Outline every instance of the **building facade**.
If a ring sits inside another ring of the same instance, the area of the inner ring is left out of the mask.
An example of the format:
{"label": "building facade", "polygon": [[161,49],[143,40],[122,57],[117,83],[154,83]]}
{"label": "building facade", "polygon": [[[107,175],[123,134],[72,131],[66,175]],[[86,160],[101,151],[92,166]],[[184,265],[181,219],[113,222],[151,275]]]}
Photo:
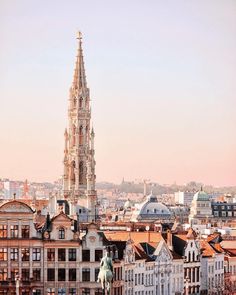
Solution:
{"label": "building facade", "polygon": [[197,228],[198,225],[202,225],[202,224],[206,225],[212,218],[212,214],[211,201],[209,195],[201,189],[201,190],[197,192],[194,196],[191,206],[191,208],[189,218],[189,222],[192,227]]}
{"label": "building facade", "polygon": [[186,205],[187,206],[191,206],[192,201],[195,193],[194,192],[190,192],[188,191],[184,192],[178,191],[177,193],[176,191],[174,195],[175,199],[175,203],[180,204]]}

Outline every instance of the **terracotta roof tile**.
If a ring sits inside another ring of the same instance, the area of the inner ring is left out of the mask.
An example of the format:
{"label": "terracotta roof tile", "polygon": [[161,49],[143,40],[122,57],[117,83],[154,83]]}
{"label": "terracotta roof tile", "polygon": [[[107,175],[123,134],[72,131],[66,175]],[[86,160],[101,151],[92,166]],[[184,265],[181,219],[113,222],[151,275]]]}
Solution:
{"label": "terracotta roof tile", "polygon": [[105,231],[104,233],[107,239],[111,241],[126,241],[131,239],[135,244],[146,242],[151,244],[154,246],[155,246],[163,239],[160,233],[158,232],[143,232],[115,231]]}
{"label": "terracotta roof tile", "polygon": [[201,240],[200,243],[202,254],[203,257],[212,257],[216,252],[207,241],[203,240]]}

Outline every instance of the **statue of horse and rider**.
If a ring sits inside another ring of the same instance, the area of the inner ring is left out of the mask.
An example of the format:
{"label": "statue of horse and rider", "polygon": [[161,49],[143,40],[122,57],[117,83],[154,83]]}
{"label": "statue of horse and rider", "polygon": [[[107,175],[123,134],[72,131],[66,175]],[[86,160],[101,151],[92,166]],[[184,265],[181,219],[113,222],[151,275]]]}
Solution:
{"label": "statue of horse and rider", "polygon": [[107,295],[110,295],[111,288],[113,276],[113,264],[112,260],[109,256],[108,250],[106,248],[105,255],[101,260],[100,265],[100,269],[97,282],[101,283],[103,294],[105,294],[105,290],[107,290]]}

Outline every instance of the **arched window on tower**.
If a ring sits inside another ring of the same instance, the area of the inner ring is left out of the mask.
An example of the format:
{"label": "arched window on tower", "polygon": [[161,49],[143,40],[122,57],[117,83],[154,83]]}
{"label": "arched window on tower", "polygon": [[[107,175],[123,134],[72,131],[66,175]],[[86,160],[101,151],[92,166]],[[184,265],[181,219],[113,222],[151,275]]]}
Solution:
{"label": "arched window on tower", "polygon": [[88,132],[89,129],[87,125],[85,130],[86,136],[86,141],[88,144],[89,140],[89,130]]}
{"label": "arched window on tower", "polygon": [[83,184],[83,180],[84,166],[82,160],[79,164],[79,184]]}
{"label": "arched window on tower", "polygon": [[71,164],[71,169],[70,178],[72,183],[76,182],[75,181],[75,161],[72,161]]}
{"label": "arched window on tower", "polygon": [[79,145],[83,145],[83,126],[81,125],[79,129]]}
{"label": "arched window on tower", "polygon": [[83,104],[83,100],[82,96],[79,100],[79,108],[82,108]]}
{"label": "arched window on tower", "polygon": [[191,260],[191,252],[189,250],[188,257],[188,262],[192,261]]}
{"label": "arched window on tower", "polygon": [[72,130],[72,145],[74,146],[76,143],[76,127],[77,126],[73,125]]}

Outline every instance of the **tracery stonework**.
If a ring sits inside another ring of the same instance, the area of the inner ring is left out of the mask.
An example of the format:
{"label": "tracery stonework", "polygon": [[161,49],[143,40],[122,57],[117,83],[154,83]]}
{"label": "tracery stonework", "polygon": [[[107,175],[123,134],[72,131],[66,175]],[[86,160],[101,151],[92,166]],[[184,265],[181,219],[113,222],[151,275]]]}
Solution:
{"label": "tracery stonework", "polygon": [[68,127],[65,131],[64,136],[65,140],[64,159],[64,174],[63,178],[64,192],[64,198],[68,200],[70,204],[70,215],[76,215],[76,205],[81,205],[82,199],[87,198],[87,209],[88,221],[96,220],[96,214],[95,210],[97,199],[95,187],[95,171],[94,148],[94,135],[93,127],[91,130],[91,121],[90,94],[87,85],[84,64],[82,46],[82,39],[80,31],[77,36],[78,42],[78,48],[72,85],[70,89],[68,115]]}

